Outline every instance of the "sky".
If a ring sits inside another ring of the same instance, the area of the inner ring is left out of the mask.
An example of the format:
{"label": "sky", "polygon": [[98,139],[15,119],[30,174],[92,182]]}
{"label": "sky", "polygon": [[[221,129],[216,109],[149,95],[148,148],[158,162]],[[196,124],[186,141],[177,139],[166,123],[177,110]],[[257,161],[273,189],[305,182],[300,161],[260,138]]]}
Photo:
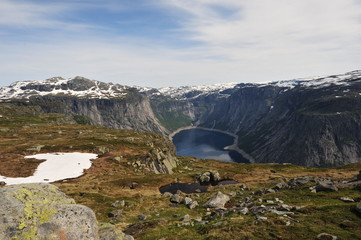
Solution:
{"label": "sky", "polygon": [[0,0],[0,86],[7,86],[16,81],[29,80],[41,80],[57,76],[67,78],[80,76],[101,81],[129,85],[156,87],[194,85],[204,85],[233,82],[263,82],[342,73],[361,69],[361,0],[191,0]]}

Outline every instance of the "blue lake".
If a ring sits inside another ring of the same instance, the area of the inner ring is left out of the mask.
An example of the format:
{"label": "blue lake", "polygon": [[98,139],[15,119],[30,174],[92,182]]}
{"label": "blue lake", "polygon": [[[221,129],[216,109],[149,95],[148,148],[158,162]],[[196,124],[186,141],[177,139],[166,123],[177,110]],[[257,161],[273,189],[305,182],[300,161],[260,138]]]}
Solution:
{"label": "blue lake", "polygon": [[181,131],[173,136],[173,142],[176,147],[177,151],[177,155],[184,156],[189,156],[196,157],[202,159],[216,159],[228,162],[249,163],[249,161],[236,151],[232,150],[224,150],[224,147],[234,144],[234,137],[223,133],[201,129],[193,128],[195,129],[190,129]]}

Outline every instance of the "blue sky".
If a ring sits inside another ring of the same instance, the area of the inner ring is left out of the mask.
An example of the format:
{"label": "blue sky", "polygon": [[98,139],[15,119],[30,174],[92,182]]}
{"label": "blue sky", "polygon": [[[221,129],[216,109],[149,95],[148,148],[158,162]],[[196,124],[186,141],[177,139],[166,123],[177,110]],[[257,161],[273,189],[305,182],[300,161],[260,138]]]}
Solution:
{"label": "blue sky", "polygon": [[102,81],[130,85],[158,87],[166,86],[199,85],[232,82],[260,82],[291,79],[301,77],[342,73],[361,68],[361,4],[359,0],[220,0],[62,0],[0,0],[0,86],[5,86],[15,81],[28,80],[39,80],[57,76],[70,77],[81,76]]}

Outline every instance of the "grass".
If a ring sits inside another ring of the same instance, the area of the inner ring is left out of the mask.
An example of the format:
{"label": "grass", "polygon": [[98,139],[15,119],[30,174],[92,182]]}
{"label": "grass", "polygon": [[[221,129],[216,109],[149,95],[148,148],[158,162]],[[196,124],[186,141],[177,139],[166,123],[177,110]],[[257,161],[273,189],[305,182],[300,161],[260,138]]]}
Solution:
{"label": "grass", "polygon": [[[55,183],[61,190],[76,200],[77,203],[85,205],[94,210],[99,221],[111,222],[108,213],[115,209],[123,209],[124,217],[115,223],[118,229],[124,229],[131,224],[144,222],[144,231],[135,234],[135,239],[296,239],[314,239],[319,233],[326,232],[337,236],[341,239],[361,239],[361,216],[352,211],[353,203],[344,203],[338,199],[345,196],[361,201],[361,187],[343,189],[332,193],[311,193],[308,188],[281,191],[262,196],[263,200],[282,199],[287,205],[305,206],[293,215],[301,222],[285,226],[289,219],[271,213],[265,214],[269,219],[265,221],[257,221],[254,215],[240,216],[234,213],[221,218],[210,219],[204,226],[196,223],[182,227],[183,222],[178,220],[187,213],[194,219],[202,217],[206,219],[206,209],[201,206],[218,191],[226,193],[239,192],[239,185],[233,185],[209,188],[208,192],[197,195],[192,193],[191,197],[201,205],[196,209],[190,210],[183,205],[171,206],[169,200],[161,196],[158,187],[174,182],[193,182],[199,174],[207,170],[218,170],[223,178],[232,179],[250,186],[251,190],[232,198],[233,205],[242,200],[253,191],[272,187],[283,178],[292,178],[306,175],[341,179],[351,179],[361,168],[361,163],[335,168],[313,168],[284,164],[245,164],[227,163],[214,160],[201,160],[190,157],[179,157],[179,165],[172,175],[156,174],[146,171],[139,171],[128,163],[141,159],[153,148],[163,149],[169,144],[162,136],[150,133],[141,133],[129,130],[113,130],[98,126],[82,125],[74,124],[73,119],[63,115],[47,115],[37,114],[36,109],[28,109],[21,107],[12,107],[8,104],[0,103],[0,114],[4,116],[0,120],[0,135],[0,174],[11,176],[27,176],[32,174],[39,162],[24,161],[23,156],[35,153],[27,149],[40,145],[45,145],[39,152],[50,152],[63,151],[98,152],[100,147],[107,149],[107,153],[100,153],[99,158],[94,161],[92,167],[81,177]],[[110,205],[119,200],[125,200],[126,206],[114,208]],[[136,217],[140,214],[145,214],[148,218],[142,221]],[[134,182],[139,183],[135,189],[128,187]],[[118,156],[122,156],[119,162],[113,159]]]}

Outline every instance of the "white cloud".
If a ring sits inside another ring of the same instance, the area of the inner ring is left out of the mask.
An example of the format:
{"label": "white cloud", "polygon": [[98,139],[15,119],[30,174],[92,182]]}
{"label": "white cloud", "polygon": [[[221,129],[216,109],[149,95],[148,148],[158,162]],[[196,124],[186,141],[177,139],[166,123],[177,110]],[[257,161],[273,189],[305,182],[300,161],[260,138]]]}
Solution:
{"label": "white cloud", "polygon": [[153,39],[112,35],[100,28],[109,26],[98,26],[62,21],[61,16],[81,6],[91,8],[98,6],[113,11],[127,11],[126,6],[121,5],[116,1],[109,0],[102,4],[97,1],[87,1],[86,5],[81,1],[43,5],[35,4],[30,1],[16,1],[3,0],[0,4],[0,33],[1,25],[14,26],[46,27],[60,30],[55,33],[44,32],[44,41],[21,43],[6,41],[0,43],[1,85],[9,84],[11,80],[40,79],[61,75],[67,77],[79,75],[99,80],[116,82],[120,84],[154,86],[208,84],[233,81],[248,82],[289,79],[295,77],[340,73],[360,68],[361,33],[361,5],[352,0],[297,0],[293,1],[281,0],[160,0],[153,3],[152,7],[158,7],[177,18],[179,26],[174,28],[174,37],[182,36],[182,40],[198,43],[187,47],[172,48],[158,43]]}

